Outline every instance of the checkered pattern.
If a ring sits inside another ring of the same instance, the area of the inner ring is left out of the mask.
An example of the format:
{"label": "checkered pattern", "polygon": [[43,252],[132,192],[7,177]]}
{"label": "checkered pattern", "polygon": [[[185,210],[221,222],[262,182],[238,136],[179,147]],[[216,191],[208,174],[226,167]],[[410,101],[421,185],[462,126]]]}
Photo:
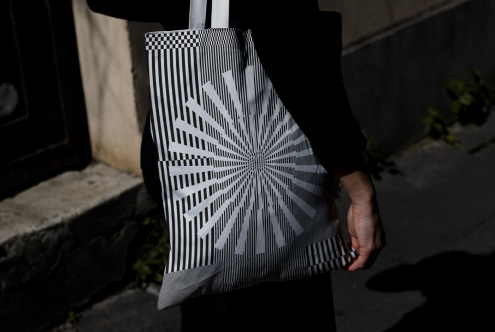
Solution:
{"label": "checkered pattern", "polygon": [[[251,31],[242,31],[234,29],[208,29],[206,30],[192,30],[169,32],[151,32],[146,34],[146,50],[151,52],[160,50],[173,49],[193,48],[200,47],[215,47],[238,48],[250,49],[255,47],[252,44]],[[241,40],[244,46],[241,46]]]}
{"label": "checkered pattern", "polygon": [[167,32],[151,32],[146,34],[146,50],[149,51],[166,49],[185,48],[193,48],[199,46],[199,41],[200,31],[195,31],[187,30],[189,31]]}
{"label": "checkered pattern", "polygon": [[200,41],[200,46],[205,47],[213,46],[215,47],[219,46],[222,47],[239,48],[240,44],[239,40],[242,39],[242,32],[238,30],[231,29],[227,30],[223,29],[211,29],[201,36]]}

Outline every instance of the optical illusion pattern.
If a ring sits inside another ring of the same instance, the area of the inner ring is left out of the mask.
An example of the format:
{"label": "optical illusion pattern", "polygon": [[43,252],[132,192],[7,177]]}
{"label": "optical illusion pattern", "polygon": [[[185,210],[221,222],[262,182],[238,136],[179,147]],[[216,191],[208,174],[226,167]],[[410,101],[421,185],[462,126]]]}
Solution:
{"label": "optical illusion pattern", "polygon": [[329,234],[328,240],[299,247],[297,239],[305,232],[312,232],[315,225],[331,224],[328,219],[320,217],[317,210],[328,204],[325,189],[327,174],[314,156],[308,141],[281,102],[262,68],[253,46],[250,33],[231,29],[210,29],[168,33],[150,33],[146,34],[151,93],[151,125],[153,137],[158,153],[160,177],[162,182],[164,207],[170,231],[171,250],[165,273],[169,273],[214,264],[226,263],[224,281],[228,290],[244,286],[234,285],[236,281],[245,280],[248,286],[252,279],[272,280],[297,278],[319,273],[343,266],[358,255],[338,234]]}

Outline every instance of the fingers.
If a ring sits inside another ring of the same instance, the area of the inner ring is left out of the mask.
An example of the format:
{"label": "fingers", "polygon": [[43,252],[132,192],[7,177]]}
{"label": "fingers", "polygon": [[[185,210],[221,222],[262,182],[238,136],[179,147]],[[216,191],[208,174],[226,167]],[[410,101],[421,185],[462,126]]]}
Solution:
{"label": "fingers", "polygon": [[351,244],[353,248],[355,248],[359,255],[357,258],[341,269],[351,272],[353,272],[361,269],[365,270],[371,268],[374,264],[385,245],[385,235],[381,226],[377,231],[375,239],[371,241],[360,242],[360,239],[356,236],[351,236]]}
{"label": "fingers", "polygon": [[349,232],[351,236],[351,245],[358,252],[359,256],[342,269],[352,272],[362,269],[368,269],[372,267],[385,244],[385,234],[376,201],[370,201],[362,206],[353,202],[350,207],[347,214]]}
{"label": "fingers", "polygon": [[354,260],[349,264],[342,269],[345,270],[349,272],[354,272],[361,269],[365,269],[364,268],[368,262],[369,256],[361,255],[359,255],[357,259]]}
{"label": "fingers", "polygon": [[352,272],[356,271],[360,269],[363,269],[367,262],[369,258],[369,252],[368,252],[363,248],[359,242],[359,239],[355,236],[351,235],[351,246],[359,253],[358,257],[351,262],[343,268],[343,269],[347,271]]}
{"label": "fingers", "polygon": [[359,254],[358,258],[354,260],[346,266],[341,269],[351,272],[353,272],[361,269],[365,270],[372,267],[376,261],[380,253],[384,246],[382,245],[372,250],[365,250],[365,248],[359,246],[354,244],[354,238],[351,238],[352,245],[356,250]]}

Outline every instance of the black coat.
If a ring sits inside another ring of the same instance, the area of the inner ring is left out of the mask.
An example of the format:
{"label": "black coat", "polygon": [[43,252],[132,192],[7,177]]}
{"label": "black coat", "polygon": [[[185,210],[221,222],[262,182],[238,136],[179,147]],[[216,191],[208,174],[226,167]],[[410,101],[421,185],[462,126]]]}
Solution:
{"label": "black coat", "polygon": [[[252,0],[246,1],[230,0],[230,22],[240,29],[251,29],[256,50],[265,70],[281,100],[310,142],[314,152],[324,167],[329,171],[354,164],[366,146],[366,140],[361,132],[358,122],[353,118],[342,78],[340,57],[342,48],[340,15],[333,13],[319,13],[317,0]],[[148,22],[160,22],[165,30],[187,29],[189,16],[189,1],[141,0],[87,0],[89,6],[94,12],[128,20]],[[144,133],[142,152],[142,166],[145,180],[156,166],[156,162],[148,124]]]}

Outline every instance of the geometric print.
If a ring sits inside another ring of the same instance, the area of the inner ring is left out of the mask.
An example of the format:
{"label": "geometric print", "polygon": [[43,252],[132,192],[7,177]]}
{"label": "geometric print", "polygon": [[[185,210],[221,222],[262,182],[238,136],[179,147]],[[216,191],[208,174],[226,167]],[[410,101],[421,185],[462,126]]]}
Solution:
{"label": "geometric print", "polygon": [[[313,276],[325,271],[337,269],[344,267],[351,260],[357,258],[357,252],[353,250],[349,250],[349,245],[344,240],[342,234],[340,234],[334,237],[306,247],[306,256],[308,261],[308,265]],[[345,256],[348,251],[349,256]]]}
{"label": "geometric print", "polygon": [[231,29],[208,29],[146,33],[151,97],[150,125],[157,152],[164,210],[169,229],[171,249],[165,270],[165,279],[171,273],[210,266],[223,266],[222,286],[214,291],[221,292],[245,287],[266,281],[280,281],[310,276],[344,266],[358,255],[343,239],[338,218],[332,217],[333,191],[336,187],[313,153],[310,143],[281,101],[261,65],[253,44],[250,31]]}
{"label": "geometric print", "polygon": [[173,32],[168,34],[157,32],[147,34],[145,39],[146,41],[146,50],[149,51],[155,50],[176,48],[180,48],[199,47],[199,35],[198,31],[189,31]]}
{"label": "geometric print", "polygon": [[240,30],[230,29],[227,31],[224,29],[208,29],[208,31],[202,30],[189,30],[170,32],[153,32],[147,33],[145,37],[146,45],[146,50],[149,52],[158,52],[162,50],[181,48],[180,49],[202,47],[211,47],[248,48],[252,47],[252,40],[249,35],[245,35]]}

